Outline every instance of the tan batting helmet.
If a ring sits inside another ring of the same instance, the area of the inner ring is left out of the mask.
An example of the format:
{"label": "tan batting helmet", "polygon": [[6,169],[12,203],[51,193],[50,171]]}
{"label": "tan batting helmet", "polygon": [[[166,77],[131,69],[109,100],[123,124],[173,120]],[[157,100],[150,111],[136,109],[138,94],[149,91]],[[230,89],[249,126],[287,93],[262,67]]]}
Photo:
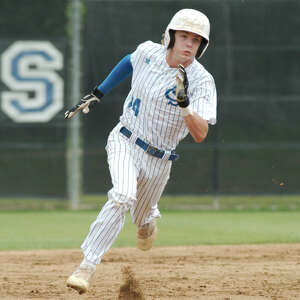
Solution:
{"label": "tan batting helmet", "polygon": [[196,55],[197,59],[201,57],[207,48],[209,43],[210,25],[209,19],[204,14],[199,11],[192,9],[182,9],[175,14],[171,20],[165,31],[163,39],[163,43],[168,49],[172,41],[172,35],[170,34],[170,30],[181,30],[191,32],[199,35],[203,38]]}

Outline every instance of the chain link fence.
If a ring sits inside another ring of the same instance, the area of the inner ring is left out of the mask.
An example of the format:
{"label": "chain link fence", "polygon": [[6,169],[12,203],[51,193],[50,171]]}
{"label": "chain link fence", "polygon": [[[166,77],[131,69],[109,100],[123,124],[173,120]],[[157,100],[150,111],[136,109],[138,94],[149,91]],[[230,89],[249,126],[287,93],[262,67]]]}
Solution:
{"label": "chain link fence", "polygon": [[[218,93],[218,124],[210,127],[206,141],[196,145],[189,136],[176,149],[182,158],[175,163],[165,193],[170,195],[187,194],[193,195],[274,194],[280,195],[299,194],[298,176],[300,161],[299,151],[300,103],[300,56],[300,20],[297,13],[300,9],[300,2],[296,0],[244,1],[231,0],[163,1],[115,1],[87,0],[82,2],[82,68],[81,72],[82,94],[89,92],[96,84],[101,82],[122,57],[134,51],[137,45],[147,40],[158,42],[169,21],[177,10],[188,7],[201,10],[210,17],[211,25],[210,45],[200,62],[214,75]],[[2,0],[0,6],[0,49],[1,61],[0,102],[0,196],[67,197],[68,174],[67,169],[67,124],[63,117],[63,111],[70,106],[70,58],[72,37],[69,33],[70,1],[52,0],[46,6],[40,0],[28,0],[20,2],[15,0]],[[86,116],[81,115],[82,175],[82,193],[87,194],[105,194],[111,185],[104,149],[109,132],[117,122],[130,86],[129,78],[103,99],[100,105]],[[22,14],[15,14],[16,5]],[[28,42],[35,46],[29,51]]]}

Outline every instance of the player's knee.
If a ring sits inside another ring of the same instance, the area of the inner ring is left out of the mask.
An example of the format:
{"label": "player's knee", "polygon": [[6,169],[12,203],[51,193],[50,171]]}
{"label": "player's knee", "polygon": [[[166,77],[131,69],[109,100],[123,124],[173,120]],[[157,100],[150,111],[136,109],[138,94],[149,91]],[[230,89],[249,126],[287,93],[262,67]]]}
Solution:
{"label": "player's knee", "polygon": [[132,206],[135,200],[132,196],[125,193],[115,192],[117,191],[111,190],[108,193],[108,198],[113,202],[115,206],[123,208],[125,211],[129,210]]}

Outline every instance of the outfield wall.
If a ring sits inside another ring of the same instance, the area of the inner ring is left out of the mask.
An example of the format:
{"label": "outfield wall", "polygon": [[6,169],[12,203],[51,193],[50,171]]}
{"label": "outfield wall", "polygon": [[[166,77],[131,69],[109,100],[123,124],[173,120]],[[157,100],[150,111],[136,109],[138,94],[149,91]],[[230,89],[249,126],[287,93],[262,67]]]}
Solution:
{"label": "outfield wall", "polygon": [[[170,182],[165,191],[169,194],[209,194],[213,193],[238,194],[294,194],[300,192],[297,176],[300,163],[299,148],[300,70],[299,0],[272,0],[266,1],[252,0],[130,1],[109,1],[85,0],[82,12],[83,17],[82,44],[82,95],[101,81],[121,58],[135,49],[138,44],[146,40],[160,41],[161,35],[174,13],[181,8],[189,7],[201,10],[208,15],[211,21],[211,42],[201,62],[214,75],[218,93],[218,122],[216,126],[211,126],[206,141],[200,145],[194,143],[190,137],[186,138],[177,149],[182,158],[174,164]],[[70,101],[70,37],[68,26],[70,1],[56,0],[48,1],[30,0],[21,2],[16,0],[2,0],[0,14],[0,44],[1,66],[0,90],[1,96],[0,119],[0,196],[15,195],[25,195],[65,197],[67,192],[66,150],[67,130],[63,114]],[[83,194],[105,193],[111,186],[106,160],[105,145],[107,136],[119,117],[130,83],[129,78],[103,99],[101,105],[87,116],[82,117],[81,125],[83,154]],[[21,65],[27,62],[30,75],[23,74]],[[28,52],[28,44],[33,43],[35,48]],[[46,70],[36,77],[34,72]],[[38,57],[44,61],[41,65]]]}

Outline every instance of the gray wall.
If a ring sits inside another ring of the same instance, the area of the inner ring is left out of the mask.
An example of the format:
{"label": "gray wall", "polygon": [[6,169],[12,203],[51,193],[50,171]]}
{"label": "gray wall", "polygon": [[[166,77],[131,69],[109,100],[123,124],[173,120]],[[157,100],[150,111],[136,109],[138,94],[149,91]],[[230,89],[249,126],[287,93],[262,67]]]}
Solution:
{"label": "gray wall", "polygon": [[[216,126],[211,126],[206,141],[201,144],[195,144],[190,137],[186,138],[177,149],[182,158],[175,163],[166,190],[168,194],[241,193],[253,194],[276,193],[300,193],[297,177],[300,164],[299,148],[300,74],[300,20],[299,16],[300,4],[299,0],[255,0],[139,1],[106,1],[86,0],[83,33],[82,95],[88,92],[97,84],[101,82],[119,60],[127,54],[133,52],[138,44],[149,39],[160,43],[161,35],[174,13],[182,8],[196,8],[207,14],[211,22],[211,43],[200,62],[214,75],[218,93],[218,122]],[[66,123],[63,118],[63,110],[48,123],[15,123],[0,110],[0,195],[29,195],[66,196]],[[0,50],[1,54],[14,40],[50,40],[64,55],[64,68],[60,73],[65,83],[65,108],[69,107],[68,102],[69,39],[67,32],[68,1],[54,0],[49,1],[31,0],[2,0],[0,6]],[[130,85],[129,78],[105,97],[97,109],[82,117],[83,149],[83,193],[105,193],[111,186],[104,148],[108,134],[117,122]],[[1,80],[0,92],[8,89]]]}
{"label": "gray wall", "polygon": [[[299,145],[300,75],[300,34],[300,20],[297,13],[300,9],[300,1],[261,1],[257,0],[245,1],[231,0],[223,1],[197,1],[87,1],[87,20],[84,34],[85,64],[85,90],[91,89],[96,83],[100,82],[117,62],[125,55],[133,51],[139,43],[148,40],[159,42],[161,35],[174,13],[180,9],[188,7],[198,9],[207,14],[211,22],[211,41],[207,51],[200,62],[214,75],[218,92],[218,122],[216,126],[211,126],[207,140],[200,145],[194,144],[189,136],[177,149],[182,158],[174,164],[171,179],[166,189],[166,193],[284,193],[298,193],[300,188],[296,177],[300,163]],[[102,181],[102,175],[91,178],[94,172],[108,176],[104,148],[107,136],[112,126],[116,123],[129,87],[129,79],[113,92],[105,97],[99,109],[91,114],[85,121],[85,167],[84,171],[85,185],[88,191],[95,192],[106,190],[110,185],[110,181]]]}

